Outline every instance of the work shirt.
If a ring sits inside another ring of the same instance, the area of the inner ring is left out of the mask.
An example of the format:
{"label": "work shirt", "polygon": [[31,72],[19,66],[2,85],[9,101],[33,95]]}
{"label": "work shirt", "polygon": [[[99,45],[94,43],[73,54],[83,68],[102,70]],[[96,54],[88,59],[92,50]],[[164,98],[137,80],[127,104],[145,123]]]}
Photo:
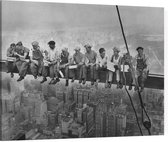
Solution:
{"label": "work shirt", "polygon": [[59,61],[60,59],[60,55],[56,48],[53,49],[49,48],[48,55],[49,61],[52,61],[50,62],[55,61]]}
{"label": "work shirt", "polygon": [[75,53],[73,56],[73,62],[75,62],[75,64],[84,63],[85,62],[85,58],[84,53],[83,55],[80,51],[79,53]]}
{"label": "work shirt", "polygon": [[108,57],[106,54],[103,59],[100,55],[100,53],[97,57],[96,62],[96,64],[100,65],[100,67],[105,66],[107,65]]}
{"label": "work shirt", "polygon": [[126,55],[122,57],[121,60],[121,64],[128,65],[130,66],[130,59],[132,63],[132,56],[128,57],[130,56]]}
{"label": "work shirt", "polygon": [[[16,46],[15,52],[22,56],[24,56],[25,52],[26,53],[29,53],[29,49],[23,46]],[[26,59],[27,59],[29,55],[27,54]],[[18,56],[17,58],[19,58]]]}
{"label": "work shirt", "polygon": [[113,55],[111,59],[111,62],[115,63],[113,64],[119,66],[121,61],[121,57],[122,56],[118,55],[117,60],[114,55]]}
{"label": "work shirt", "polygon": [[148,60],[148,59],[145,55],[144,53],[141,58],[139,55],[139,54],[135,56],[135,65],[136,69],[141,70],[145,69],[146,68],[147,70],[148,67],[148,63],[149,65]]}
{"label": "work shirt", "polygon": [[65,54],[61,53],[61,59],[60,64],[65,64],[69,62],[69,52],[67,52],[63,53]]}
{"label": "work shirt", "polygon": [[31,55],[33,60],[42,60],[43,59],[43,55],[41,51],[39,50],[41,49],[36,49],[38,50],[32,50],[32,55]]}
{"label": "work shirt", "polygon": [[14,56],[15,48],[9,47],[7,50],[7,57],[13,57]]}
{"label": "work shirt", "polygon": [[97,53],[95,51],[91,50],[90,53],[86,52],[85,55],[88,60],[88,63],[96,63]]}

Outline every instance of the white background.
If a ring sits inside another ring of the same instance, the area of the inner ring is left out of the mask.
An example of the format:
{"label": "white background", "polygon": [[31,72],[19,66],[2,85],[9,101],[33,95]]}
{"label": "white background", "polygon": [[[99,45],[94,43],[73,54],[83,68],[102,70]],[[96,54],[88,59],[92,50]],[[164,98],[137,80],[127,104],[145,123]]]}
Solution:
{"label": "white background", "polygon": [[[165,108],[165,132],[164,130],[165,135],[163,136],[152,136],[134,137],[127,137],[109,138],[103,138],[79,139],[57,140],[59,139],[53,140],[49,140],[52,141],[57,141],[66,142],[64,141],[73,142],[77,141],[84,142],[89,141],[98,142],[102,142],[106,141],[109,142],[113,141],[118,142],[128,142],[132,141],[141,142],[149,142],[147,141],[157,142],[168,141],[168,112],[167,114],[168,105],[167,101],[168,101],[167,97],[168,87],[167,83],[168,83],[167,73],[168,71],[168,55],[167,57],[168,52],[167,48],[168,42],[168,19],[168,1],[166,0],[16,0],[19,1],[25,1],[44,2],[56,2],[67,3],[94,4],[116,5],[135,6],[143,6],[160,7],[164,7],[164,27],[165,25],[164,40],[165,44],[164,45],[164,52],[165,50],[164,57],[164,63],[165,83],[165,89],[164,94],[165,100],[164,98]],[[45,139],[44,141],[46,141]],[[49,141],[48,139],[47,141]]]}

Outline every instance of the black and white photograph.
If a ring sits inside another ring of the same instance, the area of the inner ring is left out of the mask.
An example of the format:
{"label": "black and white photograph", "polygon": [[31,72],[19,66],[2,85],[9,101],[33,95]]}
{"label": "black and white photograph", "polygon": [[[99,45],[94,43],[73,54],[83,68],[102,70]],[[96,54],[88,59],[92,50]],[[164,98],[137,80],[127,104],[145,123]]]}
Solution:
{"label": "black and white photograph", "polygon": [[0,65],[1,79],[0,112],[1,124],[0,139],[5,141],[16,140],[36,140],[89,138],[149,136],[162,136],[165,134],[164,129],[164,54],[164,7],[134,6],[93,4],[89,4],[48,2],[22,1],[9,1],[1,1],[1,54]]}

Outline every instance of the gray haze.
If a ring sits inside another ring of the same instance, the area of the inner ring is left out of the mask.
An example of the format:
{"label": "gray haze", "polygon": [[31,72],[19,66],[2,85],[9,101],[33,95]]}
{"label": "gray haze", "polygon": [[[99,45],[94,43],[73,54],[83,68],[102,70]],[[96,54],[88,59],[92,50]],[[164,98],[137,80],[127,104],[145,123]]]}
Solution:
{"label": "gray haze", "polygon": [[[118,28],[118,19],[116,11],[115,6],[90,5],[70,4],[49,3],[29,2],[20,2],[8,1],[6,2],[2,2],[2,27],[3,31],[29,30],[36,29],[54,29],[78,27],[85,27],[106,26],[112,26]],[[120,8],[121,15],[125,26],[125,28],[130,27],[136,30],[140,30],[144,29],[143,33],[148,29],[150,33],[156,33],[163,34],[163,19],[164,17],[163,12],[163,8],[135,7],[131,7],[125,6]]]}

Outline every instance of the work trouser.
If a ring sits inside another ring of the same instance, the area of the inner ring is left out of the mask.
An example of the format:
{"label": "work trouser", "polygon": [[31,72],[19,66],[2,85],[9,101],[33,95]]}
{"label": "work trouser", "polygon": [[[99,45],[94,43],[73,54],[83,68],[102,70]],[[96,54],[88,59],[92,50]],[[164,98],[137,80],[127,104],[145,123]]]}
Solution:
{"label": "work trouser", "polygon": [[119,82],[120,80],[120,71],[121,70],[117,69],[114,71],[116,72],[108,71],[108,81],[110,82],[114,81],[112,80],[113,78],[114,72],[116,75],[116,81]]}
{"label": "work trouser", "polygon": [[75,73],[77,73],[78,77],[79,80],[86,79],[86,72],[87,74],[86,66],[84,65],[78,65],[77,69],[73,69],[72,71],[72,75],[74,79],[75,77]]}
{"label": "work trouser", "polygon": [[100,65],[96,65],[95,79],[98,80],[96,79],[100,79],[101,73],[104,71],[106,78],[107,81],[108,79],[108,71],[106,67],[100,67]]}
{"label": "work trouser", "polygon": [[49,74],[50,78],[54,79],[54,77],[58,78],[58,68],[57,64],[53,64],[55,65],[44,66],[43,64],[42,71],[42,75],[43,77],[47,77]]}
{"label": "work trouser", "polygon": [[38,61],[38,65],[33,62],[31,62],[30,67],[31,72],[33,76],[37,76],[38,74],[41,75],[42,74],[42,70],[43,62],[42,61]]}
{"label": "work trouser", "polygon": [[[128,76],[130,77],[125,79],[128,79],[126,81],[128,82],[129,86],[131,86],[136,83],[133,82],[133,73],[131,69],[129,67],[128,72]],[[120,78],[121,84],[125,84],[125,81],[123,71],[120,73]]]}
{"label": "work trouser", "polygon": [[16,62],[14,61],[6,61],[7,72],[9,72],[13,73],[14,69],[16,65]]}
{"label": "work trouser", "polygon": [[148,75],[148,71],[147,70],[137,69],[135,72],[135,77],[138,82],[139,86],[143,88],[144,88],[144,85]]}
{"label": "work trouser", "polygon": [[68,65],[64,67],[64,65],[60,65],[59,68],[62,72],[64,72],[65,79],[68,80],[69,78],[69,66]]}
{"label": "work trouser", "polygon": [[98,79],[98,70],[96,69],[96,65],[92,66],[90,65],[88,66],[87,67],[87,68],[90,72],[90,77],[92,81],[96,81],[94,80]]}
{"label": "work trouser", "polygon": [[18,60],[17,62],[16,60],[16,65],[19,72],[19,74],[21,77],[25,77],[27,73],[29,65],[29,62],[24,61],[20,60]]}

